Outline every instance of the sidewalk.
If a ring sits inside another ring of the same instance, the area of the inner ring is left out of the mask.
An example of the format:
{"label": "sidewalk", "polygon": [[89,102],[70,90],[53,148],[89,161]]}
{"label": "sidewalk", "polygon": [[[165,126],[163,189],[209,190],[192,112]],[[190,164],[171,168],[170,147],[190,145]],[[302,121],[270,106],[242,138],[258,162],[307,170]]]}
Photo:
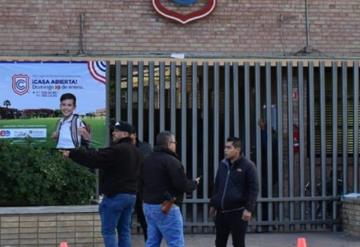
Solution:
{"label": "sidewalk", "polygon": [[[307,247],[360,247],[360,238],[356,239],[345,236],[344,233],[322,232],[320,233],[250,233],[246,235],[246,247],[296,247],[297,238],[301,237],[305,237],[307,242]],[[211,234],[185,234],[186,247],[213,247],[214,245],[215,235]],[[140,247],[144,246],[143,237],[142,235],[133,235],[132,241],[132,246],[136,247]],[[228,246],[232,246],[231,238],[228,240]],[[161,247],[165,247],[167,246],[163,241]]]}

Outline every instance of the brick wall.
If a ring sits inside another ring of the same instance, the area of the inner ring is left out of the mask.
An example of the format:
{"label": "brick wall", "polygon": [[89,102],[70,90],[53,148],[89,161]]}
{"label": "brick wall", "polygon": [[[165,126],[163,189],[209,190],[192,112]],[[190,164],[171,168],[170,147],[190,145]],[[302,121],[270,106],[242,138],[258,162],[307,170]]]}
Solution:
{"label": "brick wall", "polygon": [[[108,0],[104,1],[96,0],[12,0],[0,0],[0,56],[13,55],[75,55],[79,52],[80,22],[80,13],[85,15],[83,43],[85,52],[89,55],[106,55],[139,54],[143,56],[150,54],[162,54],[170,52],[180,52],[200,54],[201,56],[212,55],[230,56],[245,55],[288,55],[296,52],[305,46],[304,9],[304,0],[219,0],[215,11],[206,18],[184,25],[164,18],[157,14],[152,6],[151,0]],[[360,29],[357,25],[360,21],[360,1],[356,0],[313,0],[309,2],[310,45],[320,51],[323,55],[352,56],[360,56]],[[202,5],[205,0],[199,0]],[[165,3],[170,0],[161,0]]]}
{"label": "brick wall", "polygon": [[[19,247],[36,247],[40,246],[47,247],[58,247],[61,241],[67,241],[70,246],[74,247],[103,246],[103,242],[101,237],[99,217],[96,206],[89,206],[85,207],[68,207],[64,212],[63,207],[38,208],[40,212],[35,212],[34,209],[21,209],[23,212],[5,213],[0,212],[0,246]],[[85,208],[91,210],[83,210]]]}
{"label": "brick wall", "polygon": [[356,237],[360,237],[360,198],[356,199],[343,199],[342,212],[342,220],[344,232],[352,236]]}

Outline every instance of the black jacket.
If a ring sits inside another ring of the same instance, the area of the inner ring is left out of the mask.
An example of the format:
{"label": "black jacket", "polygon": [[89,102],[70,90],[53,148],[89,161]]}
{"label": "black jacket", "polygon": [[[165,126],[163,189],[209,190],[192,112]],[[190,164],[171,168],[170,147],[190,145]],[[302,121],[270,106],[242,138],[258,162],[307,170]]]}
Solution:
{"label": "black jacket", "polygon": [[174,153],[168,149],[161,147],[155,147],[153,152],[145,159],[141,173],[140,180],[140,185],[143,201],[150,204],[161,204],[164,200],[169,199],[169,196],[176,197],[176,203],[182,203],[184,192],[191,192],[196,189],[197,186],[195,181],[190,180],[186,177],[183,166]]}
{"label": "black jacket", "polygon": [[119,193],[136,193],[138,176],[141,162],[141,157],[138,150],[131,142],[131,138],[123,138],[118,143],[114,144],[107,148],[97,150],[87,150],[79,149],[71,150],[69,156],[72,160],[81,165],[91,168],[97,168],[102,170],[103,180],[102,187],[102,191],[106,196],[111,197]]}
{"label": "black jacket", "polygon": [[152,152],[152,148],[150,144],[145,142],[141,142],[141,141],[137,139],[136,142],[136,146],[138,149],[143,158],[145,158],[151,154]]}
{"label": "black jacket", "polygon": [[255,208],[257,195],[258,195],[258,183],[256,169],[255,165],[251,161],[244,157],[237,160],[231,165],[229,160],[221,160],[215,180],[215,186],[213,195],[210,201],[210,205],[218,209],[229,210],[244,207],[249,211],[253,212]]}

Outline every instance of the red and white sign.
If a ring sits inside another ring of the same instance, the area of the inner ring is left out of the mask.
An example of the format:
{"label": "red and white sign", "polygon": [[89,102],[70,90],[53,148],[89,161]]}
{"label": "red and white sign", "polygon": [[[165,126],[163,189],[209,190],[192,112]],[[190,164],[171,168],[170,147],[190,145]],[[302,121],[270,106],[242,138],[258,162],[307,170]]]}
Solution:
{"label": "red and white sign", "polygon": [[216,0],[208,0],[206,4],[201,8],[189,13],[184,14],[168,8],[160,1],[162,0],[152,0],[153,7],[154,7],[157,12],[161,15],[165,17],[181,23],[185,24],[192,21],[203,18],[210,14],[215,8],[216,4]]}

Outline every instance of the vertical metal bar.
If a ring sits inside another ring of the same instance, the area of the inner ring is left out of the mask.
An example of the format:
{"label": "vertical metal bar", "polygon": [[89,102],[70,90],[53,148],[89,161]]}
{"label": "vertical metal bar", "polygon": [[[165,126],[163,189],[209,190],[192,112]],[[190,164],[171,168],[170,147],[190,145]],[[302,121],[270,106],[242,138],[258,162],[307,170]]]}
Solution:
{"label": "vertical metal bar", "polygon": [[154,62],[152,61],[150,62],[149,63],[149,107],[149,142],[153,147],[154,145]]}
{"label": "vertical metal bar", "polygon": [[[276,66],[277,74],[277,110],[278,114],[277,115],[277,129],[278,151],[278,163],[279,171],[278,169],[279,191],[279,198],[283,198],[284,194],[283,181],[284,176],[283,167],[283,112],[283,102],[282,83],[283,85],[282,78],[282,64],[281,62],[277,62]],[[284,222],[284,207],[283,202],[279,202],[279,218],[280,222]]]}
{"label": "vertical metal bar", "polygon": [[165,130],[165,106],[166,108],[165,101],[165,64],[164,62],[160,62],[159,67],[160,67],[159,70],[160,88],[160,95],[159,99],[160,103],[160,132]]}
{"label": "vertical metal bar", "polygon": [[[187,163],[187,149],[186,151],[187,145],[187,100],[186,69],[187,65],[186,62],[182,62],[181,65],[181,159],[184,166],[185,172],[187,169],[186,165]],[[187,208],[185,203],[183,203],[182,208],[182,213],[184,222],[186,222],[187,211],[186,208]]]}
{"label": "vertical metal bar", "polygon": [[78,55],[83,55],[85,54],[84,49],[84,38],[83,40],[84,35],[84,31],[85,17],[85,13],[83,12],[81,13],[80,14],[80,27],[79,44],[79,50]]}
{"label": "vertical metal bar", "polygon": [[[321,137],[321,172],[322,190],[321,188],[322,193],[322,197],[326,197],[326,145],[327,147],[326,140],[326,115],[325,88],[325,73],[324,62],[321,62],[320,65],[320,121],[321,129],[320,133]],[[324,199],[322,202],[322,219],[325,220],[326,216],[326,202]]]}
{"label": "vertical metal bar", "polygon": [[[313,62],[309,62],[309,111],[310,133],[310,175],[311,197],[316,197],[315,167],[315,120],[314,113],[315,109],[314,96],[314,67]],[[311,220],[315,220],[316,216],[315,207],[315,201],[312,201],[311,206]]]}
{"label": "vertical metal bar", "polygon": [[[262,163],[262,158],[266,158],[262,156],[262,152],[261,133],[261,129],[259,125],[257,123],[256,132],[256,155],[257,171],[259,187],[259,194],[258,198],[262,198],[262,168],[263,170]],[[259,121],[261,117],[261,100],[260,69],[260,64],[256,62],[255,67],[255,111],[256,121]],[[262,221],[262,202],[261,202],[257,204],[257,219],[258,221]]]}
{"label": "vertical metal bar", "polygon": [[245,63],[244,66],[244,71],[245,73],[244,78],[245,76],[244,81],[245,85],[244,86],[244,92],[245,110],[245,156],[250,159],[251,144],[250,139],[250,89],[249,68],[249,63]]}
{"label": "vertical metal bar", "polygon": [[116,122],[119,122],[121,119],[121,63],[120,61],[116,61],[116,65],[115,80],[115,103],[116,101],[115,112],[116,112],[115,117]]}
{"label": "vertical metal bar", "polygon": [[[193,61],[192,66],[192,178],[194,179],[198,176],[197,171],[197,163],[198,158],[197,156],[198,152],[197,145],[197,63]],[[197,222],[197,205],[195,202],[193,205],[193,222]],[[197,190],[193,190],[193,198],[197,199]]]}
{"label": "vertical metal bar", "polygon": [[[272,150],[272,103],[271,82],[272,84],[271,77],[271,63],[267,62],[265,66],[266,70],[266,128],[267,144],[266,142],[267,148],[267,158],[267,189],[268,195],[267,193],[268,198],[272,198],[273,196],[273,192],[272,188],[273,184],[272,163],[273,163]],[[273,207],[272,202],[268,202],[268,221],[271,223],[273,219]]]}
{"label": "vertical metal bar", "polygon": [[[305,127],[304,118],[305,120],[304,107],[304,90],[303,69],[303,62],[299,62],[298,65],[298,71],[299,93],[299,137],[300,159],[300,196],[303,198],[305,195]],[[301,209],[300,216],[302,221],[305,220],[305,204],[303,200],[301,203]]]}
{"label": "vertical metal bar", "polygon": [[172,133],[176,134],[176,64],[175,62],[171,62],[171,83],[170,87],[171,97],[171,128],[170,128]]}
{"label": "vertical metal bar", "polygon": [[354,192],[357,193],[358,191],[359,181],[358,177],[359,167],[358,159],[359,151],[359,63],[358,61],[354,61],[353,66],[353,85],[354,97],[353,95],[354,103],[353,101],[354,107],[354,149],[353,154],[354,160],[353,162],[354,166],[353,173]]}
{"label": "vertical metal bar", "polygon": [[[335,198],[337,194],[337,168],[338,146],[338,137],[337,139],[338,131],[338,81],[337,64],[336,62],[332,62],[332,171],[332,191],[333,201],[332,205],[333,207],[332,218],[333,222],[337,221],[337,203],[335,199]],[[334,224],[333,227],[333,231],[336,231],[336,225]]]}
{"label": "vertical metal bar", "polygon": [[[208,124],[209,118],[209,101],[208,94],[209,90],[208,79],[208,63],[204,63],[203,66],[203,181],[204,195],[204,199],[208,199],[209,196],[208,191],[208,177],[209,173],[208,169],[209,163],[208,165],[209,160],[208,153],[209,155],[208,146],[209,140],[208,136],[209,132],[209,122]],[[204,207],[203,211],[204,219],[204,223],[208,223],[208,204],[205,204]]]}
{"label": "vertical metal bar", "polygon": [[310,48],[309,44],[310,34],[310,28],[308,19],[309,15],[308,1],[306,0],[305,1],[305,23],[306,45],[304,49],[305,49],[305,52],[308,52],[309,47]]}
{"label": "vertical metal bar", "polygon": [[142,60],[138,65],[138,126],[137,137],[142,141],[143,141],[144,133],[144,121],[143,123],[144,115],[144,63]]}
{"label": "vertical metal bar", "polygon": [[233,63],[233,79],[234,101],[233,100],[234,106],[234,135],[235,137],[239,137],[240,132],[239,129],[240,128],[239,123],[239,89],[238,70],[238,63]]}
{"label": "vertical metal bar", "polygon": [[[289,161],[289,191],[290,199],[294,199],[294,164],[293,133],[293,102],[292,98],[293,84],[293,78],[292,68],[293,70],[292,62],[288,62],[287,66],[288,96],[288,139]],[[294,219],[294,202],[290,202],[290,221],[291,223]]]}
{"label": "vertical metal bar", "polygon": [[106,61],[106,85],[105,89],[106,99],[106,115],[105,126],[106,124],[105,133],[105,142],[108,146],[110,143],[110,103],[110,88],[111,76],[110,74],[111,66],[109,61]]}
{"label": "vertical metal bar", "polygon": [[343,169],[343,194],[347,193],[347,189],[348,167],[348,146],[347,148],[348,142],[348,127],[347,123],[348,119],[348,98],[347,89],[348,91],[347,85],[348,81],[347,80],[347,64],[346,62],[342,62],[342,114],[343,114],[342,119],[342,123],[343,145],[342,155]]}
{"label": "vertical metal bar", "polygon": [[[110,145],[110,100],[110,84],[111,80],[110,71],[110,62],[108,61],[106,61],[106,83],[105,90],[106,106],[105,131],[105,143],[108,145]],[[99,194],[99,169],[96,169],[96,195],[98,198]]]}
{"label": "vertical metal bar", "polygon": [[220,94],[219,87],[219,64],[217,61],[214,65],[214,120],[213,118],[214,124],[214,161],[213,159],[214,165],[214,175],[215,177],[218,168],[219,158],[219,120],[220,116],[219,109],[219,92]]}
{"label": "vertical metal bar", "polygon": [[131,61],[128,61],[128,74],[127,93],[127,101],[128,99],[127,106],[127,122],[132,124],[133,119],[132,115],[133,111],[133,97],[132,93],[133,81],[133,65]]}
{"label": "vertical metal bar", "polygon": [[230,67],[228,62],[226,62],[224,67],[225,75],[225,94],[224,101],[225,101],[224,108],[224,115],[225,113],[224,122],[224,140],[226,141],[230,134]]}

